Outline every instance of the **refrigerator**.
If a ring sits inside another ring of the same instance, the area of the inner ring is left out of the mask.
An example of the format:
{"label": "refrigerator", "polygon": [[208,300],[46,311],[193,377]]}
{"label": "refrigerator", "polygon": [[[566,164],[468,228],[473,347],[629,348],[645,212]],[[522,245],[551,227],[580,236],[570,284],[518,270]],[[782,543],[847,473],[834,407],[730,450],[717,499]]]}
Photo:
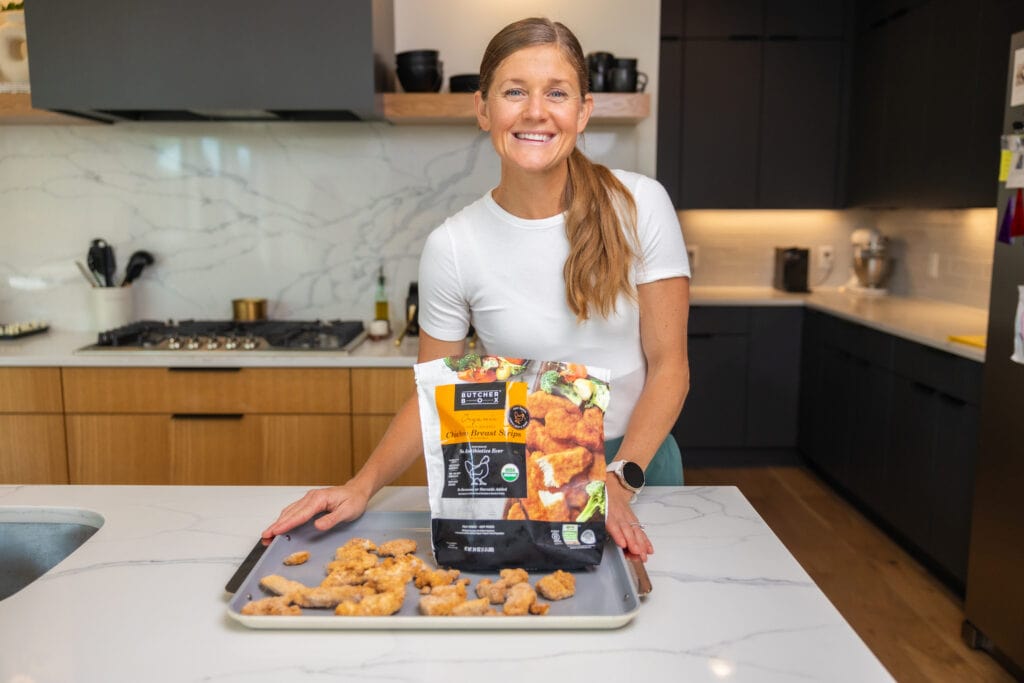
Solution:
{"label": "refrigerator", "polygon": [[[1024,207],[1017,206],[1018,188],[1024,168],[1024,152],[1008,151],[1024,142],[1024,99],[1024,32],[1017,32],[1011,38],[1003,130],[1004,159],[998,186],[997,238],[994,249],[980,420],[980,437],[974,494],[963,630],[962,635],[969,645],[987,650],[1018,678],[1024,679],[1024,429],[1024,364],[1011,359],[1014,352],[1014,339],[1022,323],[1017,318],[1020,285],[1024,285],[1024,236],[1008,237],[1024,228]],[[1022,212],[1015,227],[1014,220],[1017,211]],[[1012,204],[1009,220],[1006,215]]]}

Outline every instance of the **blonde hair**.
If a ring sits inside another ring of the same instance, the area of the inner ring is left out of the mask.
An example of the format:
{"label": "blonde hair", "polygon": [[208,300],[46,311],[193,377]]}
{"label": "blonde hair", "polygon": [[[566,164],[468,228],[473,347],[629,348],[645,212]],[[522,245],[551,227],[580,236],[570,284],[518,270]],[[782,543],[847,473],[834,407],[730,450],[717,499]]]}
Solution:
{"label": "blonde hair", "polygon": [[[565,190],[564,204],[567,208],[565,228],[570,247],[563,270],[567,303],[579,321],[588,320],[594,311],[606,318],[616,310],[616,302],[621,294],[636,301],[636,289],[630,277],[632,265],[636,257],[637,231],[637,215],[635,202],[630,192],[607,167],[590,161],[577,147],[568,158],[568,180]],[[544,18],[528,18],[510,24],[493,37],[485,50],[480,67],[480,89],[485,99],[496,70],[507,57],[523,48],[540,45],[556,45],[575,71],[582,97],[589,92],[588,68],[580,43],[566,25]]]}

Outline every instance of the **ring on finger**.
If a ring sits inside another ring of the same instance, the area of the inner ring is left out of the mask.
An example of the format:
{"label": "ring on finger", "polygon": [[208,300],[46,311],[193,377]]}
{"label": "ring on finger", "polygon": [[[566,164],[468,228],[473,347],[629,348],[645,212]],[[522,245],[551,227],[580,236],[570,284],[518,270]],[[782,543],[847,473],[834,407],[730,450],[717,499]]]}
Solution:
{"label": "ring on finger", "polygon": [[628,524],[632,527],[637,527],[641,529],[642,530],[646,528],[644,524],[637,522],[632,522]]}

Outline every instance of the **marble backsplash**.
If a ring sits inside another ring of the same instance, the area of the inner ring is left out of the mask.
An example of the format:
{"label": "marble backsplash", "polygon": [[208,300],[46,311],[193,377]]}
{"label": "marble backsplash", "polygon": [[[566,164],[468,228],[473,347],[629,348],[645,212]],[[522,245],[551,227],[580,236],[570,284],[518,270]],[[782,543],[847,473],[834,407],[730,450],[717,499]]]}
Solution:
{"label": "marble backsplash", "polygon": [[[266,297],[271,317],[286,319],[370,319],[377,268],[384,266],[394,318],[401,317],[408,283],[416,279],[419,254],[428,231],[497,184],[500,168],[488,138],[471,125],[420,127],[362,123],[249,123],[119,124],[112,126],[0,126],[0,321],[42,319],[66,329],[92,329],[88,286],[73,262],[85,259],[90,240],[101,236],[116,248],[119,280],[131,252],[146,248],[157,260],[133,286],[135,317],[157,319],[230,318],[233,297]],[[592,127],[582,146],[591,157],[613,167],[636,169],[637,150],[632,129]]]}

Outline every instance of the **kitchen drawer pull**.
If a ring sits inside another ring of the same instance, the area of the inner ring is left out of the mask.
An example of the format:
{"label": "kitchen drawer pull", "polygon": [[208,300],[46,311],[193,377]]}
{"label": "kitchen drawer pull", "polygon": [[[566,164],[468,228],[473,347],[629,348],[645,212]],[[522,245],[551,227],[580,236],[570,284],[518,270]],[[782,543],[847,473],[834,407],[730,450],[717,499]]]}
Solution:
{"label": "kitchen drawer pull", "polygon": [[170,372],[211,372],[215,373],[222,372],[239,372],[243,369],[240,367],[170,367],[166,369]]}
{"label": "kitchen drawer pull", "polygon": [[171,415],[171,420],[240,420],[244,418],[244,414],[227,414],[205,413],[176,413]]}

